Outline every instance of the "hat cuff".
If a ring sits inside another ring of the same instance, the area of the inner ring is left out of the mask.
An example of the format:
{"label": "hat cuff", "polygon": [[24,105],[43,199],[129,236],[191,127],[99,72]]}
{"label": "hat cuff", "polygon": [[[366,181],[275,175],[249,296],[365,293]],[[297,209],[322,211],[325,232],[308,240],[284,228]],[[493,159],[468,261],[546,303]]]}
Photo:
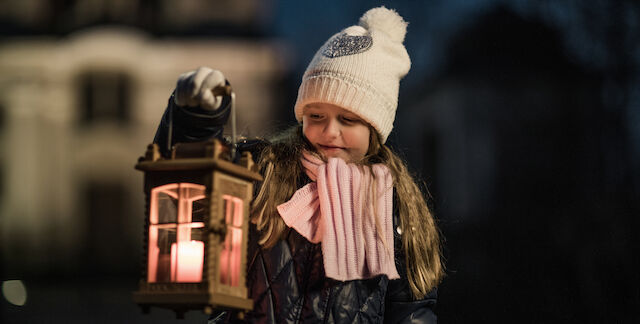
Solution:
{"label": "hat cuff", "polygon": [[302,121],[303,109],[306,105],[313,103],[327,103],[337,105],[354,113],[370,124],[378,131],[381,136],[382,142],[384,143],[392,129],[397,103],[392,103],[371,87],[357,82],[354,78],[341,74],[324,72],[319,74],[307,75],[306,74],[299,89],[298,97],[294,109],[296,119],[300,122]]}

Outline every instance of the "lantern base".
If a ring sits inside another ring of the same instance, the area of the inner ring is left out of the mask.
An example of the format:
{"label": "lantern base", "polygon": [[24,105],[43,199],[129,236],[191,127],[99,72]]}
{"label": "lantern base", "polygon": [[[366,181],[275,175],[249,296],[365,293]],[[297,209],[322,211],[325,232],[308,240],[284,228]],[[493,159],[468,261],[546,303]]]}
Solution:
{"label": "lantern base", "polygon": [[208,307],[212,308],[216,308],[244,310],[251,310],[253,307],[253,301],[250,299],[220,294],[202,293],[168,292],[160,292],[156,291],[150,292],[138,291],[133,293],[134,302],[143,307],[143,309],[153,306],[157,307],[183,311],[187,309],[200,310],[204,310]]}

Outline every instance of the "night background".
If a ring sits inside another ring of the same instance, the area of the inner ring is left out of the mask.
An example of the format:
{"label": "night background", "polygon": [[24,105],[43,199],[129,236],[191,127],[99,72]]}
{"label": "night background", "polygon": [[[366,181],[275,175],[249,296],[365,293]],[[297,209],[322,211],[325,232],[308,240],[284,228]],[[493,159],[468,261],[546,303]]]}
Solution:
{"label": "night background", "polygon": [[199,0],[179,1],[88,1],[0,0],[0,279],[3,283],[0,312],[0,323],[70,322],[205,323],[207,316],[194,310],[179,321],[171,311],[154,308],[145,316],[131,298],[141,274],[144,207],[142,174],[132,168],[152,138],[178,74],[206,65],[223,71],[238,94],[240,128],[246,136],[264,136],[295,122],[292,110],[301,76],[316,50],[333,34],[355,23],[367,9],[382,5],[396,9],[409,23],[405,44],[412,61],[411,71],[401,83],[398,112],[389,144],[405,158],[413,172],[424,181],[443,236],[447,275],[439,289],[437,313],[441,323],[640,323],[640,59],[640,4],[635,1],[508,0],[370,1]]}

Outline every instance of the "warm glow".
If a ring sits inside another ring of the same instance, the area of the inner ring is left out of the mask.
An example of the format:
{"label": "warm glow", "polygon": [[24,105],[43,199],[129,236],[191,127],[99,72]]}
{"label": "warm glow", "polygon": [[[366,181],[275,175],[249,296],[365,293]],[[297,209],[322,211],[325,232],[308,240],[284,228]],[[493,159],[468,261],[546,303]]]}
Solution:
{"label": "warm glow", "polygon": [[159,249],[157,246],[157,229],[155,225],[150,225],[149,236],[149,242],[148,267],[147,282],[157,282],[157,274],[159,253]]}
{"label": "warm glow", "polygon": [[233,286],[239,286],[239,277],[241,273],[242,242],[243,206],[243,201],[239,198],[224,194],[223,198],[225,202],[225,219],[227,226],[227,233],[221,253],[220,258],[220,283]]}
{"label": "warm glow", "polygon": [[179,242],[176,250],[176,243],[173,243],[171,247],[171,281],[176,282],[200,282],[202,278],[202,274],[204,257],[204,243],[200,241],[192,241],[188,242]]}
{"label": "warm glow", "polygon": [[173,183],[154,188],[151,193],[148,258],[148,282],[200,282],[202,278],[202,272],[204,256],[204,242],[192,238],[192,233],[199,234],[198,230],[204,228],[204,222],[193,222],[193,206],[194,202],[205,198],[205,186],[188,183]]}

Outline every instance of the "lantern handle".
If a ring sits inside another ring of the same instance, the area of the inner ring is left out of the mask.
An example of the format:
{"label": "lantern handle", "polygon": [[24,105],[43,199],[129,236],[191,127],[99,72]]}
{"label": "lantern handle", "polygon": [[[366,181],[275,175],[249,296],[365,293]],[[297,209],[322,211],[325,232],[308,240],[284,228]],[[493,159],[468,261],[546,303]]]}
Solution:
{"label": "lantern handle", "polygon": [[227,85],[215,87],[212,91],[214,96],[229,96],[231,99],[231,125],[232,131],[230,159],[234,163],[236,159],[237,143],[236,118],[236,98],[235,93],[229,84],[225,84]]}

